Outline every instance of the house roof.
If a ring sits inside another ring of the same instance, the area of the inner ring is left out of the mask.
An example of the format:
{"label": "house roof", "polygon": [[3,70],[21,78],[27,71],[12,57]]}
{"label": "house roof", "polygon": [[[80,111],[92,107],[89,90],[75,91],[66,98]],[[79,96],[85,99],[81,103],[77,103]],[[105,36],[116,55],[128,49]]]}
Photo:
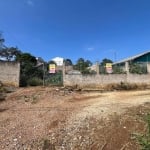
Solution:
{"label": "house roof", "polygon": [[130,57],[127,58],[113,63],[113,65],[118,64],[124,63],[130,61],[131,61],[142,56],[147,54],[150,53],[150,51],[146,51],[146,52],[141,53],[134,56]]}

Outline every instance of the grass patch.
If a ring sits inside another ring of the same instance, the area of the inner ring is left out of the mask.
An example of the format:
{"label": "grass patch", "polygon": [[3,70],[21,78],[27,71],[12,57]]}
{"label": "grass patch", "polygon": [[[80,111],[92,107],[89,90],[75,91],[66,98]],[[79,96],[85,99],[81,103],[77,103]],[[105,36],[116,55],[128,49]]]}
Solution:
{"label": "grass patch", "polygon": [[142,150],[150,150],[150,114],[147,114],[147,115],[143,117],[143,118],[147,125],[146,133],[144,134],[136,134],[134,135],[136,139],[140,145]]}

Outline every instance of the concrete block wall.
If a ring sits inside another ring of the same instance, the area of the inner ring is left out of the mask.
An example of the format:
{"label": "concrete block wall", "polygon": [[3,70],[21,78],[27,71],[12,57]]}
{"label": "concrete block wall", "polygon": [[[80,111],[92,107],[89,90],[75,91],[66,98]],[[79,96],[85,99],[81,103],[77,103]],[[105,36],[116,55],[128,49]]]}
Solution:
{"label": "concrete block wall", "polygon": [[132,83],[143,83],[150,84],[150,74],[140,74],[142,75],[138,74],[131,74],[127,75],[127,82]]}
{"label": "concrete block wall", "polygon": [[143,75],[133,74],[117,74],[101,75],[85,75],[87,76],[83,75],[68,75],[68,74],[64,76],[64,86],[72,86],[77,85],[82,87],[83,86],[88,86],[92,85],[97,86],[109,84],[118,84],[122,82],[136,83],[138,84],[139,82],[139,84],[143,83],[150,84],[150,74]]}
{"label": "concrete block wall", "polygon": [[70,86],[77,85],[82,86],[93,85],[97,86],[105,84],[118,83],[122,82],[126,82],[126,76],[125,74],[119,75],[68,75],[68,74],[64,76],[64,85],[66,86]]}
{"label": "concrete block wall", "polygon": [[16,62],[10,62],[0,61],[0,80],[3,84],[7,85],[16,86],[14,87],[19,87],[20,73],[20,63]]}

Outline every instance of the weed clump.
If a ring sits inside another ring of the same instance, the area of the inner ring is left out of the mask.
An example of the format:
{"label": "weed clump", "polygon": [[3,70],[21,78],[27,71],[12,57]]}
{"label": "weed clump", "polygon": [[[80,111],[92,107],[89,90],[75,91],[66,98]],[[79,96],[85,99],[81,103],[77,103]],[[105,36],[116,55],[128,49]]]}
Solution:
{"label": "weed clump", "polygon": [[31,78],[33,79],[29,79],[27,83],[29,86],[39,86],[43,84],[42,80],[38,78]]}
{"label": "weed clump", "polygon": [[105,86],[104,85],[104,89],[109,91],[118,90],[139,90],[137,89],[141,90],[145,89],[149,86],[145,84],[130,83],[126,82],[120,82],[119,84],[113,83],[115,84],[109,84]]}
{"label": "weed clump", "polygon": [[56,150],[54,144],[51,144],[49,140],[45,139],[43,145],[42,150]]}
{"label": "weed clump", "polygon": [[136,134],[135,137],[138,142],[141,146],[141,149],[144,150],[150,150],[150,114],[147,114],[147,115],[143,117],[145,122],[147,123],[147,129],[145,134]]}

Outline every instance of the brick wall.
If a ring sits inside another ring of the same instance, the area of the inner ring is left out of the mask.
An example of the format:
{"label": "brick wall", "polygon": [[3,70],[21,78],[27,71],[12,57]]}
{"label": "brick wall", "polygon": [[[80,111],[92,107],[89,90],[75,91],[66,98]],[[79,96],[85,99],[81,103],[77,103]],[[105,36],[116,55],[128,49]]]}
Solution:
{"label": "brick wall", "polygon": [[20,63],[16,62],[6,62],[0,61],[0,80],[3,84],[10,85],[14,86],[19,87],[20,70]]}

